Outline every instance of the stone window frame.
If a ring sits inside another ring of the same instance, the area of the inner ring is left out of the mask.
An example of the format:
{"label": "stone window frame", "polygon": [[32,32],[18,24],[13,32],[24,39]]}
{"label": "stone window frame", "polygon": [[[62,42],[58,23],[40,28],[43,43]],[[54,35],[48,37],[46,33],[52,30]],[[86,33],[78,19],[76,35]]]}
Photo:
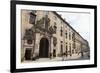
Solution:
{"label": "stone window frame", "polygon": [[63,41],[61,41],[60,49],[60,53],[62,57],[63,55]]}
{"label": "stone window frame", "polygon": [[69,53],[70,57],[72,55],[71,50],[72,52],[71,43],[69,43],[69,49],[70,55]]}
{"label": "stone window frame", "polygon": [[60,35],[61,36],[63,36],[63,31],[61,26]]}
{"label": "stone window frame", "polygon": [[68,43],[66,43],[66,54],[68,54]]}
{"label": "stone window frame", "polygon": [[[33,11],[29,13],[29,23],[31,24],[35,24],[36,17],[35,19],[34,16],[36,16],[36,13],[35,15],[36,11],[33,12]],[[34,18],[34,22],[33,20]]]}
{"label": "stone window frame", "polygon": [[65,35],[66,33],[66,40],[68,38],[68,34],[67,29]]}
{"label": "stone window frame", "polygon": [[69,40],[71,40],[71,32],[69,32]]}

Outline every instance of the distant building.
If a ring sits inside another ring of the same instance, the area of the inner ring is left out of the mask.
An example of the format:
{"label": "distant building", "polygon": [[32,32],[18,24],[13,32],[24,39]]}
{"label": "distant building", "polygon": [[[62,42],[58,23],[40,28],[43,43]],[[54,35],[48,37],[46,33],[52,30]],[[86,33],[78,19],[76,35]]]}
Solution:
{"label": "distant building", "polygon": [[[57,57],[61,57],[65,56],[71,58],[72,56],[75,60],[76,59],[80,57],[83,57],[84,55],[84,53],[89,52],[89,45],[87,41],[74,29],[70,26],[70,24],[61,17],[57,12],[51,11],[43,11],[35,10],[37,11],[33,10],[22,10],[21,13],[21,44],[22,42],[21,47],[21,58],[22,62],[24,60],[33,60],[37,58],[48,58],[52,59]],[[89,57],[89,53],[87,56]]]}

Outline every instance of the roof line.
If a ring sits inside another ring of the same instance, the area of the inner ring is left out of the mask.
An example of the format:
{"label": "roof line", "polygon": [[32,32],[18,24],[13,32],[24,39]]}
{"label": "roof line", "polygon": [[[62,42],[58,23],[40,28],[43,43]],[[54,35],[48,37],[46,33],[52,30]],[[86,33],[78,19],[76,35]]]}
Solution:
{"label": "roof line", "polygon": [[55,14],[66,24],[75,32],[85,41],[88,41],[82,37],[70,24],[69,26],[69,23],[62,18],[56,11],[53,11],[54,15]]}

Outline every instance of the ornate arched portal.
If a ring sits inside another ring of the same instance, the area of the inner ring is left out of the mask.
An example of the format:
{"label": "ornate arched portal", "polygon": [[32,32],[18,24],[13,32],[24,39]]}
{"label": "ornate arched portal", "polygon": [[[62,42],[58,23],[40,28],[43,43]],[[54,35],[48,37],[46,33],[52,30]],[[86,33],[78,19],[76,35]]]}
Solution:
{"label": "ornate arched portal", "polygon": [[39,57],[43,58],[47,58],[49,55],[49,42],[47,38],[43,38],[40,40],[39,53]]}

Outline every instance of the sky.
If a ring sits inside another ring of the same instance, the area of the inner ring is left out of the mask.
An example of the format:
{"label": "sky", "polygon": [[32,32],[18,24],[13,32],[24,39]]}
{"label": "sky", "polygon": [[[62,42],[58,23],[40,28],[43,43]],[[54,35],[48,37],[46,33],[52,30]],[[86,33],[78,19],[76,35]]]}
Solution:
{"label": "sky", "polygon": [[73,12],[56,12],[61,15],[61,17],[65,19],[78,33],[85,39],[89,42],[90,42],[89,37],[90,39],[90,32],[89,34],[90,30],[90,26],[89,28],[90,24],[90,13],[86,13],[78,12],[79,13]]}

